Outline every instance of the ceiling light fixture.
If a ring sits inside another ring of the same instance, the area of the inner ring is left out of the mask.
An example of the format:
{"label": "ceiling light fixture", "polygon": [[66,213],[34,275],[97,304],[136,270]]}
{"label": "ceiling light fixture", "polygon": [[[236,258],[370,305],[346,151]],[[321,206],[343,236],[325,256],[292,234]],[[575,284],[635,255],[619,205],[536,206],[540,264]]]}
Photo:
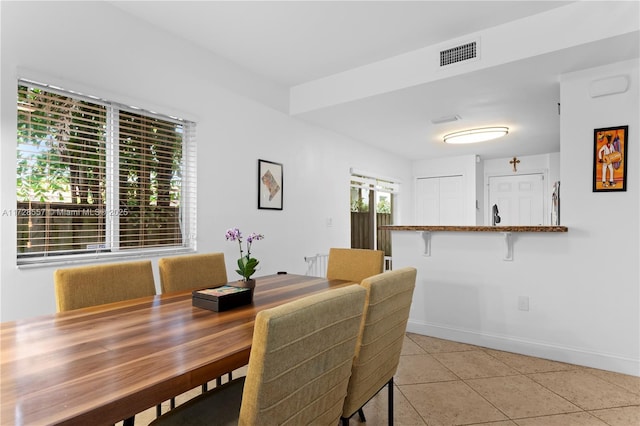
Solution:
{"label": "ceiling light fixture", "polygon": [[482,142],[498,138],[508,134],[508,127],[488,127],[486,128],[481,128],[473,129],[451,133],[444,136],[444,142],[452,144],[464,144]]}

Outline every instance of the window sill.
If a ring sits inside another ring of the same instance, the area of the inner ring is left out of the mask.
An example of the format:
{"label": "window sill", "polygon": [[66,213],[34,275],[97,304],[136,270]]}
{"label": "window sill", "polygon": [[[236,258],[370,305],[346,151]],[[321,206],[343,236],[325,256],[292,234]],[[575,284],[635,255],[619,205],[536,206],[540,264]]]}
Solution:
{"label": "window sill", "polygon": [[17,264],[18,269],[29,269],[42,268],[54,266],[71,266],[117,260],[123,261],[144,258],[174,255],[190,253],[194,253],[196,249],[190,248],[175,248],[136,250],[132,250],[86,254],[65,255],[27,258],[18,259]]}

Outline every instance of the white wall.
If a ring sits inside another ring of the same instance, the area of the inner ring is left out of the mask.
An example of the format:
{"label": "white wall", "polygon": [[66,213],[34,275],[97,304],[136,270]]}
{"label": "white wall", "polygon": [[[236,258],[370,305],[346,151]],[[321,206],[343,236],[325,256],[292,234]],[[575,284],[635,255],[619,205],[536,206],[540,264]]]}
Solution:
{"label": "white wall", "polygon": [[[636,60],[564,75],[561,79],[561,151],[560,156],[561,206],[561,224],[568,227],[568,233],[513,233],[514,258],[512,262],[502,260],[505,250],[502,236],[497,233],[431,233],[431,257],[423,257],[424,244],[418,232],[393,231],[394,268],[414,265],[420,270],[408,328],[414,332],[640,376],[640,188],[639,167],[640,119],[639,64]],[[617,125],[629,125],[628,188],[626,192],[592,193],[593,129]],[[630,88],[626,93],[593,99],[589,97],[590,81],[622,74],[630,77]],[[529,296],[530,311],[518,311],[518,296]]]}
{"label": "white wall", "polygon": [[[376,150],[344,137],[306,124],[278,111],[287,94],[241,70],[233,71],[233,65],[129,17],[110,4],[102,2],[1,2],[2,72],[1,77],[0,210],[15,208],[16,113],[15,108],[17,78],[24,76],[105,97],[112,100],[181,116],[197,121],[198,159],[198,252],[224,251],[230,280],[234,277],[238,245],[224,241],[226,228],[237,226],[246,233],[255,231],[265,234],[265,239],[254,245],[253,252],[261,262],[260,275],[284,270],[293,273],[305,273],[304,256],[327,251],[330,246],[348,247],[350,243],[349,168],[353,167],[395,177],[411,186],[409,163],[389,153]],[[15,218],[0,216],[0,298],[2,321],[35,316],[55,312],[52,275],[54,267],[20,269],[16,268]],[[284,211],[257,210],[257,159],[284,163]],[[411,198],[401,194],[399,211],[410,211]],[[332,218],[333,226],[327,228],[327,218]],[[154,268],[157,276],[157,259],[153,258]]]}
{"label": "white wall", "polygon": [[[566,261],[565,283],[560,287],[562,299],[578,301],[566,317],[572,321],[581,320],[576,328],[576,339],[584,342],[584,347],[616,357],[635,360],[635,375],[640,375],[640,168],[640,106],[640,68],[637,60],[566,75],[561,78],[561,181],[562,223],[570,227],[567,249],[572,254]],[[629,134],[627,192],[592,193],[593,156],[593,129],[628,124]],[[626,93],[591,99],[589,95],[589,85],[593,80],[626,74],[630,80],[630,88]]]}

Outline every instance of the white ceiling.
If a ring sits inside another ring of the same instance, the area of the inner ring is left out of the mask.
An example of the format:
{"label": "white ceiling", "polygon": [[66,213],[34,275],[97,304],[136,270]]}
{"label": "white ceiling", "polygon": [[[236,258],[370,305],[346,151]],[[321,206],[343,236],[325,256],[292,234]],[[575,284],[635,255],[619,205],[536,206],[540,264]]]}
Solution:
{"label": "white ceiling", "polygon": [[[249,70],[287,89],[294,86],[466,35],[571,3],[565,1],[203,1],[115,1],[115,6]],[[412,159],[474,154],[487,158],[529,155],[559,151],[559,73],[595,66],[638,56],[638,39],[628,38],[607,40],[480,71],[342,104],[299,114],[298,117],[367,143]],[[445,146],[440,139],[445,132],[507,123],[511,130],[508,136],[495,142],[463,146]],[[429,120],[457,113],[462,119],[455,123],[434,125]]]}

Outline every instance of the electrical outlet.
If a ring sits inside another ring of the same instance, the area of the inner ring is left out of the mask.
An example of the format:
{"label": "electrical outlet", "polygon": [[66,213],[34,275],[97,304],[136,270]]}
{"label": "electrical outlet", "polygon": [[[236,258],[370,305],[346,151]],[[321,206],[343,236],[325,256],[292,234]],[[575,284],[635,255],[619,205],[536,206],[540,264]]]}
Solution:
{"label": "electrical outlet", "polygon": [[518,309],[522,311],[529,311],[529,297],[527,296],[519,296],[518,299]]}

